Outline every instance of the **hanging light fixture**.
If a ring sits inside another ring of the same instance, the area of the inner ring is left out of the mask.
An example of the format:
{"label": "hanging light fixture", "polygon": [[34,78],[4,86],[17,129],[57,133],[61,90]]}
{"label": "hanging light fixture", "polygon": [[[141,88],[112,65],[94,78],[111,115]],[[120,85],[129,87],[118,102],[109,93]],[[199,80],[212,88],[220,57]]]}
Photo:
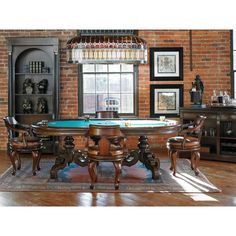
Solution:
{"label": "hanging light fixture", "polygon": [[139,64],[143,64],[147,63],[147,43],[141,38],[135,35],[98,35],[82,35],[75,37],[71,39],[67,42],[67,59],[68,63],[82,64],[89,63],[124,63]]}

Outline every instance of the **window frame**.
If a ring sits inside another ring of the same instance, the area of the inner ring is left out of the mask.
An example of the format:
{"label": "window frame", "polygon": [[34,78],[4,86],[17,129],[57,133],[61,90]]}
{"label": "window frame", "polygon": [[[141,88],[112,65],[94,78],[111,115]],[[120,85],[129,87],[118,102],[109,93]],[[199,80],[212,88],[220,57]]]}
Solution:
{"label": "window frame", "polygon": [[[134,95],[134,108],[133,106],[134,112],[132,113],[119,113],[119,116],[126,117],[138,117],[138,104],[139,98],[138,87],[138,74],[139,76],[138,69],[138,65],[133,65],[133,69],[134,81],[133,79],[134,92],[133,97]],[[95,116],[95,113],[84,113],[83,110],[83,64],[79,64],[78,67],[78,116],[83,116],[87,115],[91,116]],[[105,64],[107,65],[111,64],[109,63]],[[118,62],[117,64],[119,64]]]}

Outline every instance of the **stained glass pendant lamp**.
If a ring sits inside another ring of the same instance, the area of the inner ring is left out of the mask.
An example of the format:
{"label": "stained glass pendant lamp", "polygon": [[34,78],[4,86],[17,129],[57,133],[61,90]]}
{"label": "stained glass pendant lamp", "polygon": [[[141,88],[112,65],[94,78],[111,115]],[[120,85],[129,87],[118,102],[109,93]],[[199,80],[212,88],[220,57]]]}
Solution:
{"label": "stained glass pendant lamp", "polygon": [[81,32],[79,36],[74,37],[67,42],[67,59],[68,63],[80,64],[97,63],[116,63],[147,64],[147,43],[140,37],[136,35],[132,34],[128,31],[116,30],[97,30],[93,31],[92,30],[83,32]]}

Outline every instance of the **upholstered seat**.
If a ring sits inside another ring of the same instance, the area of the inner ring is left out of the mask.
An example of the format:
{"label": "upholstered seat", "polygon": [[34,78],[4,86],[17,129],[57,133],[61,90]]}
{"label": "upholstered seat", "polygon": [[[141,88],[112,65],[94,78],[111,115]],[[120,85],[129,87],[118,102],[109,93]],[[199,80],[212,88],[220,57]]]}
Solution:
{"label": "upholstered seat", "polygon": [[176,137],[169,138],[168,141],[169,148],[173,148],[181,150],[184,149],[193,149],[200,148],[200,144],[198,140],[198,138],[193,137],[189,137],[185,138],[180,136],[176,136]]}
{"label": "upholstered seat", "polygon": [[176,175],[176,159],[179,154],[179,152],[191,152],[191,167],[194,171],[197,176],[199,172],[197,168],[198,168],[198,164],[200,159],[201,137],[203,125],[206,118],[205,116],[198,116],[194,122],[190,124],[186,124],[182,126],[182,129],[176,137],[172,137],[167,140],[167,144],[168,154],[171,160],[171,165],[170,169],[173,170],[173,175]]}
{"label": "upholstered seat", "polygon": [[[31,131],[30,126],[26,125],[19,124],[15,119],[14,117],[5,117],[4,119],[5,125],[8,131],[9,151],[9,155],[13,168],[12,176],[13,175],[15,175],[17,169],[20,170],[21,168],[21,162],[20,153],[23,152],[31,152],[33,157],[32,172],[33,175],[36,175],[36,169],[40,170],[39,162],[40,162],[41,155],[41,151],[43,147],[42,143],[39,138],[36,137],[31,134]],[[13,137],[13,131],[14,133],[19,136]],[[17,168],[16,165],[16,159],[17,161]]]}
{"label": "upholstered seat", "polygon": [[120,180],[119,179],[121,171],[121,167],[123,159],[127,155],[126,142],[126,137],[121,133],[119,125],[110,126],[94,125],[90,125],[89,130],[87,134],[87,141],[85,150],[86,150],[89,161],[88,169],[91,179],[91,183],[90,188],[93,189],[94,185],[97,181],[97,173],[96,168],[99,162],[112,162],[115,168],[115,178],[114,182],[115,186],[115,189],[118,189]]}

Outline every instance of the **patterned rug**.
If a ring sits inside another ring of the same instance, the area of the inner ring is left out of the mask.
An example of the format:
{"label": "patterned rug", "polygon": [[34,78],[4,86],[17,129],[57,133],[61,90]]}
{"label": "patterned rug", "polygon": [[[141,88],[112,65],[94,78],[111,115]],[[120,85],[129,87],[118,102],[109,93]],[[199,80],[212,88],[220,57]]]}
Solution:
{"label": "patterned rug", "polygon": [[221,192],[218,188],[208,181],[208,179],[200,172],[199,176],[195,176],[193,172],[190,168],[190,164],[189,160],[183,159],[178,159],[177,164],[177,174],[175,178],[169,169],[171,163],[167,160],[161,160],[160,179],[156,180],[152,180],[151,175],[151,171],[147,170],[143,164],[139,162],[135,165],[131,167],[122,167],[122,174],[120,180],[120,186],[119,190],[114,190],[113,178],[114,174],[114,168],[112,163],[101,163],[98,167],[98,182],[95,186],[95,190],[90,190],[90,178],[88,172],[87,167],[80,167],[73,163],[64,169],[58,172],[58,180],[50,180],[50,169],[54,163],[54,160],[45,159],[41,160],[41,171],[37,172],[37,176],[32,176],[31,173],[32,163],[30,159],[23,159],[22,164],[22,168],[19,172],[18,170],[15,176],[11,176],[11,167],[0,177],[0,191],[57,191],[66,192],[70,191],[75,192],[90,192],[94,191],[105,192],[193,192],[197,193],[202,192]]}

